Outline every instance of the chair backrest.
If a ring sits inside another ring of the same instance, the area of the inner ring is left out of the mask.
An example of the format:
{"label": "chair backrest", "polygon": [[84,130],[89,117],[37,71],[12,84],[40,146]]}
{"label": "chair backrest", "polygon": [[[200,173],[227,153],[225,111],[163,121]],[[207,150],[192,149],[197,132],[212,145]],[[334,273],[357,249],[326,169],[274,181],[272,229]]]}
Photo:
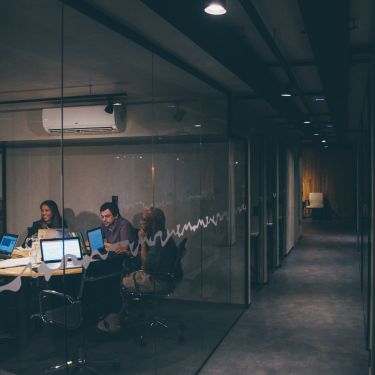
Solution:
{"label": "chair backrest", "polygon": [[79,291],[77,299],[82,300],[85,288],[89,286],[86,284],[97,285],[99,287],[103,287],[103,280],[114,278],[118,278],[120,286],[121,282],[121,278],[123,274],[123,266],[117,257],[113,257],[106,260],[101,260],[93,261],[89,264],[88,268],[83,270],[81,282]]}
{"label": "chair backrest", "polygon": [[186,248],[187,238],[184,238],[179,244],[177,247],[176,251],[176,255],[174,267],[174,279],[175,283],[179,282],[183,279],[183,275],[182,260],[185,255],[186,251]]}
{"label": "chair backrest", "polygon": [[323,193],[321,192],[310,192],[309,195],[309,208],[323,208],[324,206],[323,197]]}

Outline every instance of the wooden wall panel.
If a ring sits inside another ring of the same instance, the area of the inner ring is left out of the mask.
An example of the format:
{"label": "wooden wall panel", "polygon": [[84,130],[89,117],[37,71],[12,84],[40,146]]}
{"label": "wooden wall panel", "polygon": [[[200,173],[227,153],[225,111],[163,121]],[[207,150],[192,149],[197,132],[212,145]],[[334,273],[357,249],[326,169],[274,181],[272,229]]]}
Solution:
{"label": "wooden wall panel", "polygon": [[356,156],[355,149],[348,146],[344,148],[330,146],[327,150],[320,147],[306,147],[302,153],[302,182],[303,200],[307,200],[310,192],[323,192],[331,209],[331,212],[334,217],[355,217],[356,211]]}

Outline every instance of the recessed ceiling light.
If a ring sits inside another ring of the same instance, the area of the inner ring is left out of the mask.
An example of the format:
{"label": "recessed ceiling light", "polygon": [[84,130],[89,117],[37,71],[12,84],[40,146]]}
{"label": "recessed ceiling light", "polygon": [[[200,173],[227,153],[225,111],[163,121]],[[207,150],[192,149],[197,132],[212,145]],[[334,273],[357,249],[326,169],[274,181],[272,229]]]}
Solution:
{"label": "recessed ceiling light", "polygon": [[326,143],[326,140],[324,139],[320,142],[325,143]]}
{"label": "recessed ceiling light", "polygon": [[324,126],[327,128],[333,128],[333,124],[329,124],[331,123],[327,124]]}
{"label": "recessed ceiling light", "polygon": [[325,145],[324,148],[328,148],[328,145]]}
{"label": "recessed ceiling light", "polygon": [[192,126],[199,128],[203,125],[200,124],[195,124]]}
{"label": "recessed ceiling light", "polygon": [[310,120],[306,120],[302,123],[307,124],[311,124],[311,121]]}
{"label": "recessed ceiling light", "polygon": [[315,96],[314,99],[316,102],[320,102],[325,101],[325,97],[323,96]]}
{"label": "recessed ceiling light", "polygon": [[319,133],[315,133],[312,135],[317,136],[319,135]]}
{"label": "recessed ceiling light", "polygon": [[209,1],[204,10],[207,14],[218,16],[219,15],[224,15],[227,11],[225,6],[225,2],[222,0],[212,0],[214,1]]}

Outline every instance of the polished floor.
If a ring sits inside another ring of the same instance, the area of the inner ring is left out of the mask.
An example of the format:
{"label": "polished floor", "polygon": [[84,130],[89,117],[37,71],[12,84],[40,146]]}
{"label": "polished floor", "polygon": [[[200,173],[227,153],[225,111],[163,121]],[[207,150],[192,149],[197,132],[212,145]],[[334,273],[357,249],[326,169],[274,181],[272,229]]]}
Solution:
{"label": "polished floor", "polygon": [[[170,329],[158,328],[146,331],[146,345],[138,345],[139,332],[125,329],[118,335],[104,335],[96,330],[95,325],[89,325],[82,335],[69,335],[66,343],[64,332],[39,325],[30,328],[29,311],[22,320],[22,306],[29,309],[32,285],[25,285],[18,297],[12,314],[17,333],[14,340],[0,340],[0,375],[33,375],[41,373],[52,364],[60,363],[67,350],[69,359],[75,356],[83,338],[88,359],[107,359],[119,362],[120,368],[103,370],[108,374],[147,375],[151,374],[168,375],[194,375],[239,315],[239,320],[201,370],[199,375],[219,375],[223,374],[240,375],[291,375],[364,375],[368,373],[367,368],[368,354],[366,350],[363,307],[360,288],[360,257],[356,249],[356,238],[351,224],[344,221],[304,221],[303,226],[303,235],[298,244],[284,260],[281,267],[271,275],[269,284],[253,291],[252,305],[244,312],[241,304],[210,301],[217,291],[205,289],[208,299],[193,302],[181,299],[162,300],[153,307],[153,314],[169,319]],[[219,264],[213,262],[206,275],[220,272]],[[183,341],[178,330],[180,322],[184,322]],[[186,273],[185,282],[194,282],[194,275]]]}
{"label": "polished floor", "polygon": [[303,235],[300,242],[284,261],[282,267],[272,275],[269,283],[253,296],[253,303],[200,372],[200,375],[240,374],[259,375],[283,374],[314,375],[364,375],[368,373],[367,365],[368,357],[365,340],[364,317],[360,286],[360,273],[359,254],[356,250],[356,238],[351,224],[344,221],[305,221],[303,225]]}

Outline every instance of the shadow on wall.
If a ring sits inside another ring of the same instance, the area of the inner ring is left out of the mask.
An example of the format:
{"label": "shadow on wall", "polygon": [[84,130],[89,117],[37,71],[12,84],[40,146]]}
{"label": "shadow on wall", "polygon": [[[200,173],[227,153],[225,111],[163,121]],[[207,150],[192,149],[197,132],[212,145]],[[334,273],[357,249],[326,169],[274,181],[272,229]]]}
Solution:
{"label": "shadow on wall", "polygon": [[93,228],[99,227],[101,224],[100,218],[95,214],[91,212],[87,212],[85,211],[80,213],[76,216],[72,208],[66,208],[64,211],[64,217],[69,229],[73,231],[77,231],[82,233],[86,238],[86,231]]}

